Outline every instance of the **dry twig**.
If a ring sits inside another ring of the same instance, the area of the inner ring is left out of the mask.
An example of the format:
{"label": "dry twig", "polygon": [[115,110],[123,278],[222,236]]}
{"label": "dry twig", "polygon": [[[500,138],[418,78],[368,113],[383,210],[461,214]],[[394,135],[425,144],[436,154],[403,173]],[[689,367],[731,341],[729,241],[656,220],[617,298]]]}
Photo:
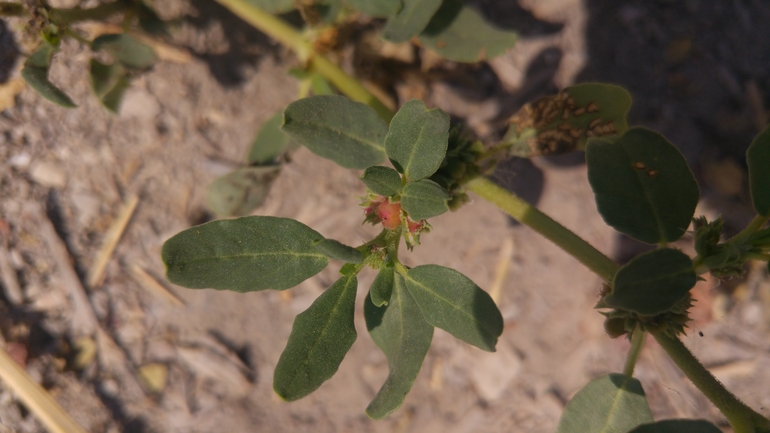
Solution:
{"label": "dry twig", "polygon": [[137,207],[139,202],[139,197],[136,195],[131,195],[126,200],[113,224],[106,233],[104,239],[103,244],[99,251],[93,264],[89,270],[86,282],[88,287],[93,289],[100,285],[103,281],[107,265],[118,243]]}

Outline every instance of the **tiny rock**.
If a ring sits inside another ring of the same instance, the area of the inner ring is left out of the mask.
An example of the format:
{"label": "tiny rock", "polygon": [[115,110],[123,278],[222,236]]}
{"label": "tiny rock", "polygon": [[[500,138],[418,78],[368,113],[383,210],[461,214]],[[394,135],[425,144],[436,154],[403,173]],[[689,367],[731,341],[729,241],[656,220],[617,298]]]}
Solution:
{"label": "tiny rock", "polygon": [[66,174],[60,166],[52,162],[40,162],[35,164],[34,164],[30,171],[30,175],[33,181],[45,187],[58,188],[62,188],[66,185],[67,179]]}

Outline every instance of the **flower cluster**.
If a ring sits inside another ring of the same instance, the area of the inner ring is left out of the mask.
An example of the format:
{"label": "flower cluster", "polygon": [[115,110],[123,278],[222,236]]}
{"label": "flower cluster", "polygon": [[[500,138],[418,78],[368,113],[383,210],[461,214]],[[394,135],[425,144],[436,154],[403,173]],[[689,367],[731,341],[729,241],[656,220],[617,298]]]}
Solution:
{"label": "flower cluster", "polygon": [[373,194],[369,194],[362,201],[361,205],[364,209],[364,223],[368,222],[372,224],[376,224],[381,223],[384,228],[391,230],[401,230],[406,242],[407,246],[410,250],[416,245],[419,245],[419,239],[421,234],[429,232],[431,227],[426,220],[413,221],[402,208],[400,202],[390,198]]}

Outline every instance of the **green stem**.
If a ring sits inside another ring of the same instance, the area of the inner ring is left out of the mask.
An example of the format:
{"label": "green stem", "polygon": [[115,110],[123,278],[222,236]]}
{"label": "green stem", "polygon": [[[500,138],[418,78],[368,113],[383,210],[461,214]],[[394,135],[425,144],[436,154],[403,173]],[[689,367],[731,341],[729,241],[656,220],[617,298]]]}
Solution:
{"label": "green stem", "polygon": [[762,228],[770,219],[770,215],[763,216],[758,214],[750,223],[749,225],[736,235],[728,241],[736,244],[740,244],[753,234]]}
{"label": "green stem", "polygon": [[336,65],[321,55],[316,53],[311,43],[306,40],[299,32],[280,19],[250,4],[245,0],[215,0],[242,19],[261,31],[294,51],[302,62],[310,69],[322,75],[336,87],[341,92],[356,101],[366,104],[372,108],[388,123],[393,116],[393,112],[354,78],[349,75]]}
{"label": "green stem", "polygon": [[607,282],[612,282],[613,278],[619,267],[616,263],[577,235],[517,196],[495,184],[489,179],[480,177],[471,181],[465,186],[471,191],[495,205],[515,219],[531,228],[553,242],[558,246],[571,255]]}
{"label": "green stem", "polygon": [[628,353],[624,367],[623,374],[629,377],[632,377],[636,363],[641,352],[647,334],[644,330],[637,326],[632,334],[631,347]]}
{"label": "green stem", "polygon": [[736,433],[753,433],[770,431],[770,421],[743,403],[709,372],[679,339],[668,335],[662,331],[650,331],[655,339],[682,371],[693,383],[726,417]]}
{"label": "green stem", "polygon": [[118,13],[125,11],[128,6],[125,1],[117,1],[109,3],[103,3],[98,6],[92,8],[88,8],[54,9],[49,10],[48,15],[52,22],[64,25],[82,21],[94,20],[95,21],[102,21]]}

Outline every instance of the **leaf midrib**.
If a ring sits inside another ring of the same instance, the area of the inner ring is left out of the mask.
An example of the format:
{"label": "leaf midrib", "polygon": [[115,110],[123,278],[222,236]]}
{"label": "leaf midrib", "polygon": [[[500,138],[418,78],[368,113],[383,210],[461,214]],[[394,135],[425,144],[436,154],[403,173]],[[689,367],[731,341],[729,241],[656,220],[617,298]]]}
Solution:
{"label": "leaf midrib", "polygon": [[385,149],[383,145],[377,142],[371,141],[367,139],[353,135],[343,130],[337,129],[326,124],[322,123],[317,123],[307,119],[299,119],[293,118],[292,122],[300,124],[304,124],[311,125],[318,128],[327,130],[332,131],[341,135],[362,143],[367,145],[381,152],[385,153]]}
{"label": "leaf midrib", "polygon": [[407,276],[404,278],[407,278],[415,283],[419,286],[424,288],[427,291],[432,294],[438,299],[449,305],[454,309],[461,312],[464,316],[468,317],[475,323],[482,325],[483,330],[491,336],[495,337],[495,333],[490,331],[485,323],[476,319],[473,315],[468,313],[464,310],[456,306],[449,301],[445,298],[441,296],[436,292],[432,290],[427,286]]}

